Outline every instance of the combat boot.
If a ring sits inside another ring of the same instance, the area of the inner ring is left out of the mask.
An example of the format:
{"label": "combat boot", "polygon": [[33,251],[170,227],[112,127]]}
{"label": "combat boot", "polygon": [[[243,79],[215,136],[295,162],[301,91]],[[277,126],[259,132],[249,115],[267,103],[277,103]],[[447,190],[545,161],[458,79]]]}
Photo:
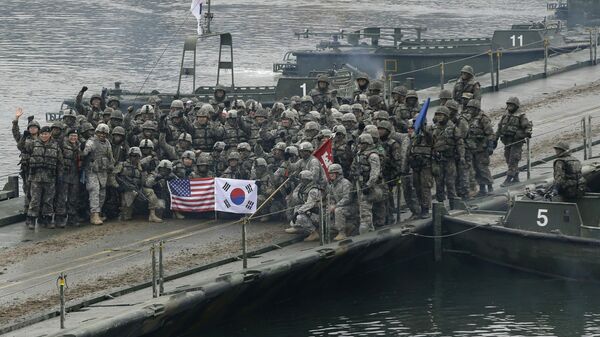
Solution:
{"label": "combat boot", "polygon": [[28,229],[33,230],[35,229],[36,221],[36,217],[28,216],[26,218],[26,224]]}
{"label": "combat boot", "polygon": [[344,230],[340,230],[337,235],[333,240],[336,241],[341,241],[347,239],[347,238],[346,234]]}
{"label": "combat boot", "polygon": [[173,218],[178,220],[182,220],[186,218],[185,217],[182,213],[175,211],[173,213]]}
{"label": "combat boot", "polygon": [[156,215],[155,210],[156,209],[150,209],[149,212],[149,216],[148,221],[150,222],[161,223],[164,221]]}
{"label": "combat boot", "polygon": [[511,185],[512,180],[512,176],[507,175],[506,179],[505,180],[500,186],[502,187],[506,187],[510,185]]}
{"label": "combat boot", "polygon": [[296,234],[300,232],[299,228],[298,228],[294,226],[290,227],[289,227],[285,229],[285,232],[289,234]]}
{"label": "combat boot", "polygon": [[49,229],[55,229],[56,227],[55,222],[53,221],[51,216],[43,216],[44,220],[45,223],[48,224],[47,227]]}
{"label": "combat boot", "polygon": [[513,178],[512,183],[520,183],[519,174],[517,173]]}
{"label": "combat boot", "polygon": [[313,230],[310,234],[310,235],[305,238],[304,241],[305,242],[311,242],[316,241],[320,239],[320,237],[319,233],[315,230]]}
{"label": "combat boot", "polygon": [[95,213],[91,213],[90,218],[90,223],[93,225],[103,225],[103,221],[101,220],[100,215],[98,212],[93,212]]}
{"label": "combat boot", "polygon": [[77,215],[68,215],[67,221],[67,225],[69,226],[78,227],[80,226],[80,223]]}
{"label": "combat boot", "polygon": [[122,207],[121,209],[120,220],[125,221],[131,220],[132,218],[132,208],[130,207]]}
{"label": "combat boot", "polygon": [[426,219],[430,218],[429,209],[427,208],[423,208],[421,212],[420,217],[422,219]]}
{"label": "combat boot", "polygon": [[479,197],[483,197],[487,195],[486,189],[486,185],[484,184],[480,184],[479,187],[479,191],[477,195]]}
{"label": "combat boot", "polygon": [[65,228],[66,226],[66,217],[61,215],[55,215],[55,222],[57,227],[60,228]]}

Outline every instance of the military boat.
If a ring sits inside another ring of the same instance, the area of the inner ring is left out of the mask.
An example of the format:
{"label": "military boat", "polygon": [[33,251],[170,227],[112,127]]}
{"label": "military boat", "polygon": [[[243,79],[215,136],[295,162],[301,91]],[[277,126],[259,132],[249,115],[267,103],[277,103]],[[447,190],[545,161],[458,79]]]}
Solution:
{"label": "military boat", "polygon": [[329,36],[331,40],[319,42],[314,50],[295,50],[287,52],[281,61],[273,65],[273,71],[281,73],[286,76],[306,76],[312,72],[338,68],[347,64],[374,78],[391,78],[400,83],[405,83],[409,77],[416,79],[415,84],[417,88],[429,87],[457,76],[462,66],[467,63],[473,66],[477,72],[488,72],[515,66],[544,58],[546,51],[549,56],[561,53],[567,53],[577,49],[587,48],[589,44],[568,39],[563,33],[563,28],[560,22],[549,22],[543,21],[538,23],[516,24],[505,30],[496,30],[491,38],[440,38],[428,39],[422,37],[422,33],[427,31],[427,27],[372,27],[351,31],[340,30],[335,32],[315,32],[308,30],[294,33],[296,37],[303,38]]}
{"label": "military boat", "polygon": [[555,202],[547,199],[547,186],[543,184],[525,193],[513,197],[506,212],[488,211],[475,211],[443,216],[443,225],[448,236],[446,248],[454,252],[465,253],[490,262],[522,270],[555,277],[570,279],[600,281],[600,208],[600,164],[597,163],[584,167],[588,190],[585,196],[575,202]]}

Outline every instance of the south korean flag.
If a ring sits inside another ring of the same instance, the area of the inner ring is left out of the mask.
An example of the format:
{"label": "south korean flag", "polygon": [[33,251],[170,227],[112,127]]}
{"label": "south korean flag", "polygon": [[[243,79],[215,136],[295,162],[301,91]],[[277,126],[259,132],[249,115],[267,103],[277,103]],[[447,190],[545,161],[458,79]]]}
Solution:
{"label": "south korean flag", "polygon": [[251,214],[256,213],[258,189],[255,180],[244,180],[220,178],[215,178],[215,210],[225,212],[241,214]]}

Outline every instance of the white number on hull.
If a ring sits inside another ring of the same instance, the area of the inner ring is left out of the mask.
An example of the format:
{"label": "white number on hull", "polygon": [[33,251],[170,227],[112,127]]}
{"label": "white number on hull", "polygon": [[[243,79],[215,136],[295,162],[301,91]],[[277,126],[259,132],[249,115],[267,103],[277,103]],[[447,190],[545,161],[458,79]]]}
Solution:
{"label": "white number on hull", "polygon": [[538,213],[537,218],[538,218],[537,225],[543,227],[547,225],[549,220],[547,215],[546,215],[548,211],[547,209],[538,209]]}

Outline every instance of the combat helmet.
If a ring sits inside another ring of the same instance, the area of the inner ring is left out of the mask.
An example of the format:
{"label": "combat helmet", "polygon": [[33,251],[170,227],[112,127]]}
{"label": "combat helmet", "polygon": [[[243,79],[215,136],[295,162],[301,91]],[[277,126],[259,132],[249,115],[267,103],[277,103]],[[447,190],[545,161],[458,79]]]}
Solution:
{"label": "combat helmet", "polygon": [[335,164],[331,164],[328,169],[329,173],[336,173],[340,175],[344,174],[343,173],[343,170],[341,165],[336,163]]}
{"label": "combat helmet", "polygon": [[188,151],[184,151],[181,156],[182,159],[188,159],[195,160],[196,158],[196,156],[194,152],[190,150],[186,150]]}
{"label": "combat helmet", "polygon": [[377,129],[382,129],[386,130],[391,133],[393,130],[393,126],[391,122],[387,120],[382,120],[384,121],[380,121],[377,126],[379,128]]}
{"label": "combat helmet", "polygon": [[357,121],[356,116],[352,113],[345,113],[342,117],[342,122],[350,122],[357,123]]}
{"label": "combat helmet", "polygon": [[554,145],[553,148],[556,149],[562,150],[564,152],[569,150],[570,148],[569,144],[563,141],[560,141]]}
{"label": "combat helmet", "polygon": [[184,104],[182,100],[180,100],[176,99],[171,102],[170,108],[175,109],[184,109]]}
{"label": "combat helmet", "polygon": [[479,101],[480,100],[472,99],[467,103],[467,107],[472,107],[477,109],[481,109],[481,105]]}
{"label": "combat helmet", "polygon": [[314,103],[314,102],[311,96],[307,95],[306,95],[301,98],[301,103],[308,103],[306,102]]}
{"label": "combat helmet", "polygon": [[249,143],[245,142],[242,142],[237,145],[237,150],[238,152],[242,150],[249,152],[251,151],[251,147]]}
{"label": "combat helmet", "polygon": [[116,102],[117,106],[118,109],[120,106],[120,100],[117,98],[113,96],[109,96],[106,105],[109,106],[112,104],[110,103]]}
{"label": "combat helmet", "polygon": [[138,147],[131,147],[128,152],[128,154],[129,156],[136,155],[141,157],[142,155],[141,149]]}
{"label": "combat helmet", "polygon": [[145,121],[142,125],[142,130],[149,130],[156,131],[157,129],[157,128],[154,122],[147,120],[149,121]]}
{"label": "combat helmet", "polygon": [[338,134],[346,135],[347,134],[347,130],[346,130],[345,126],[341,125],[337,125],[332,129],[333,133],[337,135]]}
{"label": "combat helmet", "polygon": [[358,138],[358,143],[361,144],[366,144],[373,145],[374,143],[373,139],[371,135],[367,133],[362,133]]}
{"label": "combat helmet", "polygon": [[165,168],[169,170],[171,170],[173,169],[172,162],[166,159],[164,159],[160,161],[157,167],[160,168]]}
{"label": "combat helmet", "polygon": [[178,138],[178,141],[186,141],[190,143],[192,143],[192,136],[188,133],[181,133]]}
{"label": "combat helmet", "polygon": [[393,94],[397,94],[401,96],[406,96],[408,90],[407,89],[405,86],[397,86],[393,88],[392,93]]}
{"label": "combat helmet", "polygon": [[265,159],[263,158],[257,158],[255,161],[255,166],[259,167],[261,166],[263,167],[267,167],[268,165]]}
{"label": "combat helmet", "polygon": [[[40,123],[36,120],[33,120],[28,123],[27,128],[28,130],[31,127],[38,127],[36,128],[41,129]],[[92,128],[93,130],[93,127]]]}
{"label": "combat helmet", "polygon": [[325,82],[328,86],[330,85],[330,81],[329,77],[325,74],[319,74],[317,78],[317,83],[320,82]]}
{"label": "combat helmet", "polygon": [[366,81],[368,84],[370,81],[368,74],[364,73],[360,73],[356,78],[356,81],[360,80],[361,79],[367,80]]}
{"label": "combat helmet", "polygon": [[277,142],[273,148],[273,150],[276,150],[285,151],[285,150],[287,146],[288,145],[284,142],[278,142],[278,144]]}
{"label": "combat helmet", "polygon": [[314,130],[318,131],[319,129],[319,124],[317,122],[311,121],[305,124],[304,130]]}
{"label": "combat helmet", "polygon": [[339,108],[339,112],[343,113],[348,113],[352,112],[352,106],[347,104],[341,104]]}
{"label": "combat helmet", "polygon": [[233,151],[231,152],[230,152],[227,159],[228,161],[235,160],[239,161],[241,159],[240,155],[237,151]]}
{"label": "combat helmet", "polygon": [[445,106],[440,106],[435,113],[436,115],[438,114],[442,114],[448,117],[450,114],[450,110]]}
{"label": "combat helmet", "polygon": [[447,108],[453,111],[458,111],[459,109],[459,103],[453,100],[450,100],[446,102],[445,105]]}
{"label": "combat helmet", "polygon": [[384,87],[384,85],[382,81],[380,80],[375,80],[369,84],[369,90],[376,90],[380,92],[383,91]]}
{"label": "combat helmet", "polygon": [[466,73],[472,75],[470,76],[475,76],[474,70],[471,65],[466,65],[462,67],[461,72],[462,73]]}
{"label": "combat helmet", "polygon": [[107,124],[101,123],[96,127],[95,132],[98,133],[103,133],[108,134],[110,133],[110,129]]}
{"label": "combat helmet", "polygon": [[208,104],[203,104],[196,115],[196,117],[210,117],[211,115],[215,113],[215,111],[212,105]]}
{"label": "combat helmet", "polygon": [[356,110],[361,111],[359,112],[364,112],[364,110],[363,106],[359,103],[356,103],[352,105],[351,108],[353,112]]}
{"label": "combat helmet", "polygon": [[312,143],[308,142],[302,142],[299,147],[299,150],[302,151],[307,151],[312,152],[314,151],[314,147],[313,147]]}
{"label": "combat helmet", "polygon": [[92,102],[96,99],[100,100],[101,102],[102,98],[99,94],[95,94],[90,97],[89,104],[92,105]]}
{"label": "combat helmet", "polygon": [[148,139],[144,139],[140,141],[139,148],[142,149],[147,148],[154,149],[154,145],[152,141]]}
{"label": "combat helmet", "polygon": [[408,90],[406,95],[406,99],[413,98],[418,99],[418,95],[416,91],[414,90]]}
{"label": "combat helmet", "polygon": [[300,172],[299,176],[301,180],[310,181],[312,181],[314,178],[313,172],[309,170],[304,170]]}
{"label": "combat helmet", "polygon": [[438,96],[439,99],[451,99],[453,98],[452,93],[448,90],[441,90]]}
{"label": "combat helmet", "polygon": [[118,126],[112,130],[112,135],[118,135],[125,136],[126,134],[124,127]]}
{"label": "combat helmet", "polygon": [[143,105],[138,112],[138,114],[154,114],[155,112],[154,108],[152,105],[146,104],[147,105]]}
{"label": "combat helmet", "polygon": [[123,115],[121,111],[119,110],[115,110],[111,113],[111,117],[109,118],[114,119],[123,120]]}
{"label": "combat helmet", "polygon": [[506,102],[506,104],[512,104],[516,106],[518,109],[520,106],[520,100],[516,97],[512,96],[514,97],[509,97]]}

